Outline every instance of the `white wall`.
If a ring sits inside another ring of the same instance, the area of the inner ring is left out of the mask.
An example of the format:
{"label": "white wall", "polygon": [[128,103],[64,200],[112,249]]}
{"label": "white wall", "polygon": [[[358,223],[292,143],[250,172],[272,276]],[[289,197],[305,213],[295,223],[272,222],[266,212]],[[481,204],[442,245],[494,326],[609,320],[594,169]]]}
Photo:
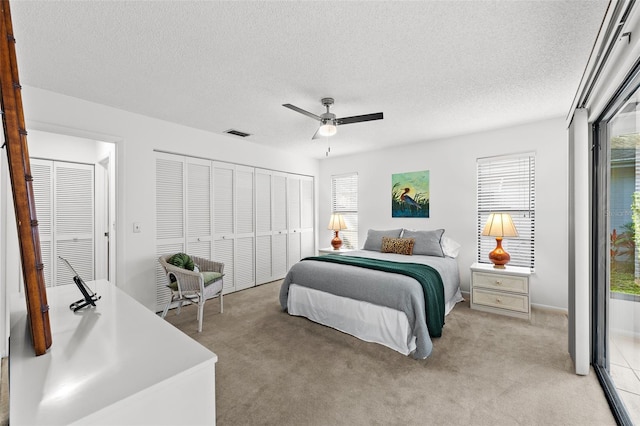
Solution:
{"label": "white wall", "polygon": [[[319,192],[319,226],[318,243],[319,247],[328,246],[333,234],[325,229],[330,213],[330,180],[332,175],[356,171],[359,176],[359,244],[363,246],[368,228],[379,229],[401,228],[426,229],[444,228],[447,235],[462,244],[459,260],[463,292],[469,290],[469,266],[476,261],[477,246],[476,241],[476,158],[531,151],[536,152],[536,271],[531,280],[532,303],[567,310],[568,269],[567,262],[567,238],[568,155],[566,122],[563,117],[470,135],[431,141],[345,157],[328,158],[320,163]],[[430,218],[391,218],[391,174],[421,170],[430,170]]]}
{"label": "white wall", "polygon": [[[393,148],[352,156],[329,158],[320,162],[238,139],[202,131],[96,104],[38,89],[26,87],[22,90],[27,128],[55,127],[76,134],[106,135],[103,140],[117,141],[118,226],[118,269],[116,281],[120,287],[151,309],[155,304],[155,174],[154,149],[316,176],[318,206],[319,246],[327,245],[333,235],[325,229],[330,212],[330,175],[355,171],[359,173],[360,245],[364,243],[367,229],[401,227],[420,229],[446,228],[447,235],[464,245],[459,258],[463,291],[469,291],[469,266],[476,259],[476,158],[519,152],[535,151],[537,168],[536,245],[536,272],[531,282],[532,303],[567,309],[567,268],[566,261],[567,239],[567,139],[566,124],[561,117],[540,122],[475,134]],[[391,174],[430,169],[431,217],[427,219],[391,218],[390,206]],[[133,222],[141,222],[143,232],[135,234],[131,231]]]}
{"label": "white wall", "polygon": [[[155,307],[155,265],[156,261],[155,220],[155,161],[154,150],[159,150],[289,172],[317,176],[319,161],[292,155],[284,151],[269,148],[233,137],[215,134],[155,119],[35,88],[23,87],[22,95],[27,129],[54,129],[58,132],[76,136],[91,135],[91,138],[115,142],[117,155],[117,235],[118,239],[116,284],[150,309]],[[133,234],[132,229],[133,222],[142,223],[142,232]]]}
{"label": "white wall", "polygon": [[96,163],[100,158],[99,154],[100,144],[93,140],[82,138],[72,137],[65,135],[29,129],[27,138],[30,157],[40,158],[53,160],[92,164]]}

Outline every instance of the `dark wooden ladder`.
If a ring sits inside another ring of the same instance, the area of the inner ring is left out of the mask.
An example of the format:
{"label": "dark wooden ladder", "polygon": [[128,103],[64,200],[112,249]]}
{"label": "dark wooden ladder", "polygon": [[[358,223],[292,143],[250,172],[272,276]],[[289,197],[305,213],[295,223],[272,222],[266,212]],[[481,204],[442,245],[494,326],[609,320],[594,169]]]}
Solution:
{"label": "dark wooden ladder", "polygon": [[17,225],[29,325],[36,356],[46,353],[52,343],[47,300],[36,211],[26,133],[15,48],[9,0],[0,0],[1,17],[0,22],[0,90],[5,142],[3,146],[6,147]]}

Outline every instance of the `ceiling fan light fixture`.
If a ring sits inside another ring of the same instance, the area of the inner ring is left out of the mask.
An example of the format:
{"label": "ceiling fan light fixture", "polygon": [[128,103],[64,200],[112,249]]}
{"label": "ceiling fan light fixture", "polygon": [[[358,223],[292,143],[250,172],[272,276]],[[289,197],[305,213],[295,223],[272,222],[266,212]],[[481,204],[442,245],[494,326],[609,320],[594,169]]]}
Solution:
{"label": "ceiling fan light fixture", "polygon": [[307,116],[320,122],[321,123],[319,128],[313,136],[312,139],[316,139],[319,137],[329,137],[335,135],[337,132],[337,125],[342,125],[383,119],[383,112],[377,113],[346,117],[336,118],[336,115],[330,112],[330,108],[334,103],[334,98],[322,98],[321,101],[322,105],[326,107],[326,112],[320,115],[317,115],[290,104],[283,104],[282,106]]}
{"label": "ceiling fan light fixture", "polygon": [[335,135],[337,131],[337,128],[334,121],[332,120],[328,120],[323,122],[323,123],[318,130],[318,134],[321,136],[328,137]]}

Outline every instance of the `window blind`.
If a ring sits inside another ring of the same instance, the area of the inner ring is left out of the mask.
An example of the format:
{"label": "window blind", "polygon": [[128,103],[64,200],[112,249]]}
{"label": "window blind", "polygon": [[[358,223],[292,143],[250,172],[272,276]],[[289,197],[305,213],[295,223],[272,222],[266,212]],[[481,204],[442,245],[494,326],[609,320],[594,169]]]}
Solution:
{"label": "window blind", "polygon": [[333,213],[339,213],[343,216],[347,229],[340,231],[340,236],[343,242],[343,247],[354,249],[358,248],[358,173],[350,173],[342,175],[335,175],[331,177],[332,200],[332,204],[331,208]]}
{"label": "window blind", "polygon": [[496,246],[495,238],[481,236],[482,231],[491,212],[503,212],[510,213],[519,236],[503,239],[503,248],[512,256],[508,265],[534,268],[535,262],[535,153],[525,153],[516,155],[484,158],[477,160],[477,220],[478,262],[489,263],[488,255]]}

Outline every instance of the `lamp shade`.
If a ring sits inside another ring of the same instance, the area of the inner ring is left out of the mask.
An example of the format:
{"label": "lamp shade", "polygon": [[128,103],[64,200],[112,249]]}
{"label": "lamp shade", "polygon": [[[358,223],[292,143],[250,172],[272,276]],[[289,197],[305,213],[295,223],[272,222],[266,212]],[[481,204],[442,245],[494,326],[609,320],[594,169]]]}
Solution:
{"label": "lamp shade", "polygon": [[509,213],[491,213],[482,232],[482,236],[505,237],[517,237],[518,233],[514,225],[511,217]]}
{"label": "lamp shade", "polygon": [[334,121],[332,120],[326,120],[328,121],[323,121],[322,124],[318,130],[318,134],[321,136],[328,137],[335,135],[337,131],[337,128]]}
{"label": "lamp shade", "polygon": [[342,215],[338,213],[332,213],[331,216],[329,224],[327,228],[327,229],[337,231],[347,229],[347,227],[344,221],[344,219]]}

